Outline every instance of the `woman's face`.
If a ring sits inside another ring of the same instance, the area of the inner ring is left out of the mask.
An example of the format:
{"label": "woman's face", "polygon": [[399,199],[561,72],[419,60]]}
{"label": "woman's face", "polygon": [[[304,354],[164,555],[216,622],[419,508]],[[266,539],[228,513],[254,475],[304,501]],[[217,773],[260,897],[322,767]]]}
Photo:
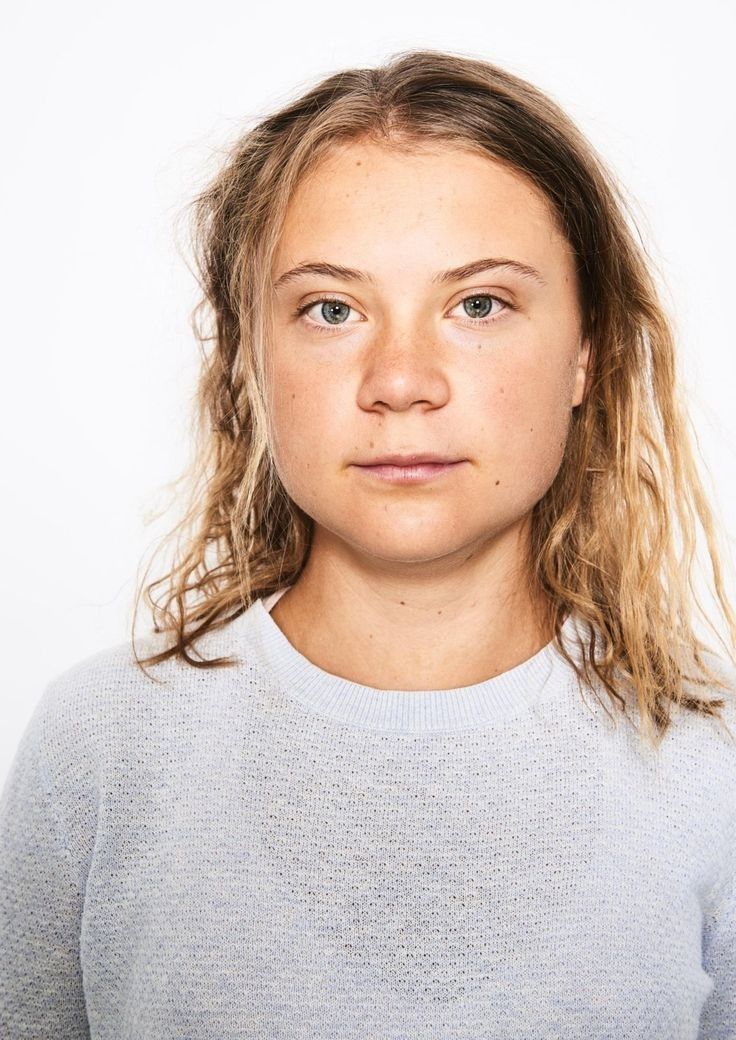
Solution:
{"label": "woman's face", "polygon": [[[447,146],[408,155],[372,143],[354,142],[336,148],[298,188],[289,208],[272,271],[274,312],[272,405],[275,435],[274,462],[287,493],[315,522],[315,546],[321,533],[378,567],[445,563],[518,530],[553,481],[563,456],[573,406],[582,402],[588,344],[582,341],[573,253],[551,218],[544,196],[524,179],[484,156]],[[389,483],[359,466],[389,453],[437,453],[463,463],[424,483]],[[534,268],[538,276],[505,266],[449,275],[445,272],[495,257]],[[339,265],[362,274],[306,272],[280,281],[292,268],[306,263]]]}

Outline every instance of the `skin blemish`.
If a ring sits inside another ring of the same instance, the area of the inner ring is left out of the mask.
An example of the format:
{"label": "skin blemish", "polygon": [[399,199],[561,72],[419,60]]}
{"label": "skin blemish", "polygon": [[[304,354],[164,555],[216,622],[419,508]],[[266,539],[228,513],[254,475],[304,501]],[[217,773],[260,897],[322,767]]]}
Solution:
{"label": "skin blemish", "polygon": [[500,480],[496,480],[495,484],[497,487],[500,483]]}

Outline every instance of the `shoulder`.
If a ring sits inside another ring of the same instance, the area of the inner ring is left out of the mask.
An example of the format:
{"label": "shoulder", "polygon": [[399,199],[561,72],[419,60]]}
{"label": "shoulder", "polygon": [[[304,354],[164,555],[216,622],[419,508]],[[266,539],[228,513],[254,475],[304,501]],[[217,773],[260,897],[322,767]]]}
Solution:
{"label": "shoulder", "polygon": [[243,687],[243,651],[247,650],[238,625],[229,624],[206,632],[189,652],[195,661],[231,660],[233,665],[218,667],[198,667],[175,655],[155,664],[144,663],[146,658],[168,648],[172,641],[171,635],[151,632],[110,645],[75,662],[48,682],[37,705],[34,717],[43,728],[44,738],[49,744],[80,742],[90,747],[113,745],[120,751],[125,740],[137,740],[172,725],[194,720],[207,711],[208,703],[228,698],[233,691]]}
{"label": "shoulder", "polygon": [[80,659],[51,677],[41,692],[28,726],[28,733],[35,733],[46,754],[53,760],[63,755],[66,760],[99,750],[99,746],[114,724],[114,716],[123,699],[133,697],[147,679],[136,665],[130,640],[111,645]]}
{"label": "shoulder", "polygon": [[713,717],[679,705],[672,711],[670,726],[659,749],[661,773],[669,779],[671,797],[693,808],[694,818],[704,824],[709,820],[716,825],[718,832],[730,834],[736,825],[736,668],[726,659],[708,654],[707,664],[724,684],[722,688],[714,683],[704,686],[686,683],[687,690],[708,701],[723,700],[723,707]]}
{"label": "shoulder", "polygon": [[718,681],[699,685],[690,681],[685,681],[685,689],[689,693],[707,701],[723,701],[722,707],[714,709],[718,716],[703,715],[691,709],[678,706],[676,718],[693,747],[701,747],[711,755],[721,747],[727,761],[736,762],[736,666],[724,656],[706,651],[701,656]]}

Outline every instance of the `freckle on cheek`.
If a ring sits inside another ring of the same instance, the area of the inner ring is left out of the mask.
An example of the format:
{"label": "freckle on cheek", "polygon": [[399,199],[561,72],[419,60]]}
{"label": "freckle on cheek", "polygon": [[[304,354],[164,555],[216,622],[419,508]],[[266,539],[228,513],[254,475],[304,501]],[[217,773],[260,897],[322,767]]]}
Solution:
{"label": "freckle on cheek", "polygon": [[497,480],[495,483],[496,487],[497,486],[500,484],[500,480]]}

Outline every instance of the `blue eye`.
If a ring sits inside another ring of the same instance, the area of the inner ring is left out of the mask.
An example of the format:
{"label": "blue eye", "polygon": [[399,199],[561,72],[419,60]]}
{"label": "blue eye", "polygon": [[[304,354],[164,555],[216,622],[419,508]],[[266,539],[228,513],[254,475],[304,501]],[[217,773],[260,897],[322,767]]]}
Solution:
{"label": "blue eye", "polygon": [[[465,323],[470,326],[489,325],[504,315],[506,311],[514,309],[508,301],[488,293],[474,293],[463,298],[460,302],[469,316],[471,320]],[[347,318],[347,314],[353,309],[350,305],[338,298],[322,296],[298,308],[294,313],[294,317],[301,317],[321,303],[320,314],[328,324],[323,324],[312,320],[308,323],[316,330],[322,332],[329,332],[333,329],[348,324],[347,320],[340,320],[341,316]],[[493,301],[502,305],[502,310],[488,318]],[[466,308],[469,302],[472,309]]]}
{"label": "blue eye", "polygon": [[[465,297],[460,301],[467,315],[474,319],[471,324],[475,325],[479,324],[488,325],[502,317],[509,311],[515,309],[509,302],[495,295],[487,293],[476,293]],[[500,304],[502,308],[489,317],[493,302]],[[469,303],[473,305],[470,311],[467,306]],[[480,308],[475,306],[480,302]]]}
{"label": "blue eye", "polygon": [[342,316],[346,317],[348,312],[353,309],[342,300],[325,296],[312,301],[296,310],[295,316],[300,317],[321,303],[320,313],[327,322],[328,326],[315,322],[310,321],[311,325],[320,331],[329,331],[329,326],[333,327],[347,324],[347,321],[335,320]]}
{"label": "blue eye", "polygon": [[[483,318],[487,316],[492,307],[492,302],[493,298],[487,294],[478,294],[480,295],[465,297],[461,302],[470,317],[478,317]],[[482,308],[469,311],[467,305],[468,303],[477,304],[480,302]]]}

